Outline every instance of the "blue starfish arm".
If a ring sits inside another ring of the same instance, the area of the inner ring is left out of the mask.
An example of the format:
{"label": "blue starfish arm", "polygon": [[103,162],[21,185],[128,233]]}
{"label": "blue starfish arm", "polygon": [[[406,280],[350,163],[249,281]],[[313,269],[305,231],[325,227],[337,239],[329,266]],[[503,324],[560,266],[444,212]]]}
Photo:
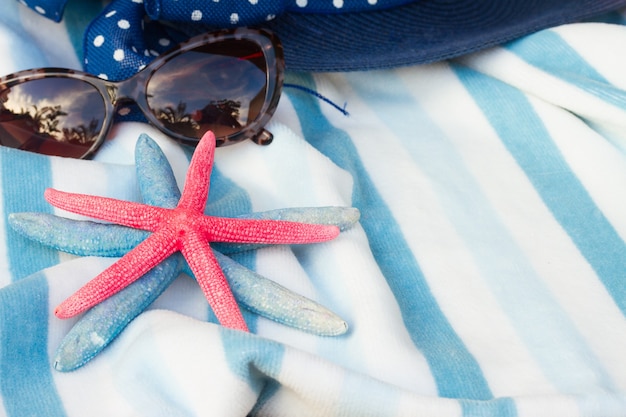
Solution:
{"label": "blue starfish arm", "polygon": [[[12,228],[24,236],[39,243],[64,252],[80,256],[90,256],[121,257],[147,237],[149,232],[117,225],[100,223],[87,220],[73,220],[45,213],[10,213],[8,219]],[[239,216],[243,218],[282,220],[313,224],[335,225],[342,231],[347,229],[357,222],[359,218],[359,212],[357,208],[339,207],[310,207],[308,208],[297,208],[279,209]],[[269,245],[255,244],[221,243],[216,242],[210,245],[225,255],[261,248]]]}
{"label": "blue starfish arm", "polygon": [[345,333],[348,329],[347,323],[333,312],[312,300],[295,293],[280,285],[245,267],[219,252],[213,250],[221,268],[228,280],[235,298],[249,310],[276,322],[320,336],[337,336]]}
{"label": "blue starfish arm", "polygon": [[[140,314],[177,278],[181,271],[193,276],[183,257],[177,252],[125,289],[87,311],[64,338],[55,355],[54,366],[58,371],[67,372],[77,369],[92,359],[114,340],[132,320]],[[337,336],[345,333],[349,327],[345,321],[325,307],[282,286],[252,271],[215,250],[213,251],[229,283],[237,301],[249,310],[276,322],[319,336]]]}
{"label": "blue starfish arm", "polygon": [[136,145],[136,164],[137,178],[142,197],[145,204],[171,209],[176,207],[181,197],[181,193],[170,164],[162,150],[155,141],[150,138],[147,134],[141,134]]}
{"label": "blue starfish arm", "polygon": [[[171,167],[164,153],[157,143],[146,134],[141,134],[136,144],[136,168],[139,185],[143,199],[146,204],[167,208],[174,208],[178,204],[181,194]],[[290,208],[243,214],[235,217],[254,219],[283,220],[302,223],[338,226],[341,232],[351,227],[359,220],[360,214],[358,209],[351,207],[306,207],[302,208]],[[220,243],[216,242],[210,245],[224,254],[231,254],[259,248],[268,245],[254,244]]]}
{"label": "blue starfish arm", "polygon": [[[168,275],[166,267],[155,269],[124,290],[85,313],[66,337],[59,349],[55,366],[60,370],[72,370],[94,357],[120,333],[130,321],[138,315],[155,299],[160,295],[182,270],[193,276],[185,261],[180,263],[180,267]],[[247,309],[276,322],[321,336],[330,336],[344,334],[348,327],[344,321],[316,302],[293,292],[235,262],[214,249],[217,258],[239,303]],[[141,242],[149,233],[121,226],[68,219],[44,213],[15,213],[10,215],[10,225],[26,236],[41,243],[72,254],[83,256],[107,256],[120,257]],[[260,218],[279,218],[297,221],[298,217],[291,214],[286,210],[276,210],[271,213],[259,213]],[[311,218],[306,210],[299,209],[309,222]],[[325,210],[314,210],[318,219],[322,218],[318,215]]]}
{"label": "blue starfish arm", "polygon": [[358,209],[353,207],[325,206],[327,207],[301,207],[277,209],[260,212],[249,213],[237,217],[242,217],[252,219],[259,219],[278,220],[312,224],[331,225],[337,226],[341,231],[345,231],[354,225],[360,219],[360,213]]}
{"label": "blue starfish arm", "polygon": [[[326,225],[333,225],[338,227],[340,231],[345,231],[354,225],[360,219],[360,213],[357,208],[347,207],[338,207],[331,206],[327,207],[310,207],[278,209],[241,215],[236,217],[251,219],[261,219],[289,221],[302,223]],[[233,254],[269,246],[262,244],[212,242],[211,246],[224,254]]]}
{"label": "blue starfish arm", "polygon": [[8,217],[8,222],[13,229],[24,236],[39,243],[67,253],[79,256],[121,257],[144,240],[151,233],[118,225],[99,223],[87,220],[81,221],[69,219],[45,213],[11,213]]}
{"label": "blue starfish arm", "polygon": [[138,280],[133,283],[120,292],[100,303],[85,313],[66,335],[57,349],[53,365],[57,371],[67,372],[74,370],[82,366],[95,357],[120,334],[127,325],[161,295],[164,290],[177,278],[184,262],[184,258],[177,253],[168,258]]}
{"label": "blue starfish arm", "polygon": [[[133,289],[126,289],[105,302],[104,307],[96,306],[84,315],[67,336],[60,348],[56,367],[60,370],[71,370],[92,358],[118,335],[127,324],[157,298],[187,264],[180,256],[180,263],[173,273],[163,269],[155,269],[133,284]],[[251,271],[223,255],[216,253],[221,268],[228,271],[226,276],[237,300],[250,310],[283,324],[319,335],[336,335],[344,333],[347,329],[346,323],[322,306],[283,287]],[[15,229],[39,242],[76,255],[122,256],[147,237],[149,233],[114,225],[83,221],[79,222],[50,215],[21,213],[10,216],[10,223]],[[170,165],[158,145],[146,135],[141,136],[137,145],[137,170],[139,184],[144,202],[157,207],[171,208],[176,206],[180,198],[180,193]],[[324,208],[286,209],[240,216],[264,219],[280,219],[306,223],[333,224],[344,230],[358,220],[358,209],[326,207]],[[231,253],[252,249],[263,245],[219,244],[221,250]]]}

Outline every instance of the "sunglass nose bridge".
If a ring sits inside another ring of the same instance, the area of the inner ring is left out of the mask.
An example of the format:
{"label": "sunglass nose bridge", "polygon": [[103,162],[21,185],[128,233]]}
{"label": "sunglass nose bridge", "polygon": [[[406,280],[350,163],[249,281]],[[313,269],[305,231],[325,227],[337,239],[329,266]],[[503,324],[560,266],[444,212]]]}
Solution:
{"label": "sunglass nose bridge", "polygon": [[118,82],[107,84],[107,92],[111,103],[115,106],[125,102],[136,102],[137,98],[141,91],[141,84],[137,82],[134,78],[129,78],[129,79]]}
{"label": "sunglass nose bridge", "polygon": [[107,94],[110,101],[113,105],[117,105],[118,89],[117,85],[113,84],[107,84],[106,87]]}

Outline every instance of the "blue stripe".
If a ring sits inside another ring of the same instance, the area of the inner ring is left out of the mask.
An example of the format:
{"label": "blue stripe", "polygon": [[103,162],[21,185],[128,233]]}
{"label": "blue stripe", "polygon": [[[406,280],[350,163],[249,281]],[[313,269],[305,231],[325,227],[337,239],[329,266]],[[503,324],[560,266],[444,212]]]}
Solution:
{"label": "blue stripe", "polygon": [[[467,349],[440,309],[424,278],[423,274],[404,238],[400,227],[395,221],[391,212],[376,189],[367,171],[358,157],[358,153],[347,133],[332,126],[322,114],[317,101],[311,95],[290,89],[288,93],[298,115],[305,138],[315,147],[330,158],[339,166],[352,174],[354,185],[352,201],[355,206],[361,210],[361,223],[369,238],[373,255],[393,292],[402,312],[404,323],[416,347],[422,351],[429,365],[441,396],[450,398],[491,399],[492,393],[475,359]],[[313,79],[305,74],[289,74],[289,78],[296,78],[293,83],[311,88],[315,87]]]}
{"label": "blue stripe", "polygon": [[48,341],[48,286],[44,273],[39,273],[28,278],[3,288],[0,292],[0,332],[3,336],[0,343],[0,390],[5,408],[9,417],[25,417],[37,415],[52,417],[60,417],[65,415],[62,403],[58,395],[51,372],[47,349]]}
{"label": "blue stripe", "polygon": [[[412,96],[407,94],[408,88],[401,80],[389,73],[385,77],[384,89],[398,105],[376,105],[375,113],[397,137],[402,137],[414,126],[419,126],[419,138],[409,138],[402,143],[410,153],[419,169],[427,175],[447,217],[452,223],[480,271],[481,276],[493,291],[503,311],[511,320],[533,357],[538,361],[549,380],[564,392],[571,392],[572,385],[579,389],[581,378],[572,378],[567,372],[575,362],[581,370],[598,375],[609,388],[612,382],[597,358],[587,345],[575,326],[543,283],[527,257],[508,230],[456,148],[447,140],[446,135],[426,114]],[[350,77],[352,87],[363,97],[367,96],[368,77],[361,81],[357,75]],[[574,346],[578,349],[565,359],[562,354],[561,345]],[[554,349],[546,349],[550,340],[555,342]],[[507,285],[501,285],[504,278]]]}
{"label": "blue stripe", "polygon": [[515,54],[530,64],[577,87],[586,92],[608,103],[620,108],[626,108],[626,92],[610,83],[556,32],[549,30],[534,33],[530,39],[523,39],[506,44],[506,49]]}
{"label": "blue stripe", "polygon": [[515,403],[513,399],[508,397],[504,397],[487,401],[475,401],[467,400],[461,401],[461,404],[464,416],[469,417],[483,417],[490,416],[497,417],[512,416],[517,415],[517,411],[515,407]]}
{"label": "blue stripe", "polygon": [[623,313],[626,314],[626,287],[623,282],[624,265],[626,265],[626,246],[613,227],[592,199],[580,181],[571,170],[560,151],[552,140],[541,119],[535,112],[528,100],[521,92],[505,84],[492,80],[469,69],[457,67],[456,73],[481,109],[509,151],[523,170],[553,215],[570,237],[579,250],[594,270]]}
{"label": "blue stripe", "polygon": [[[265,380],[265,384],[262,389],[258,396],[255,404],[248,414],[249,416],[262,415],[261,411],[262,411],[265,406],[280,390],[282,385],[277,379],[269,378]],[[277,363],[282,362],[282,358],[275,357]]]}
{"label": "blue stripe", "polygon": [[280,385],[275,383],[279,378],[282,366],[285,349],[282,344],[237,331],[220,327],[220,334],[227,363],[232,372],[248,383],[251,389],[258,394],[258,399],[254,409],[260,409],[275,394],[279,391]]}
{"label": "blue stripe", "polygon": [[[0,165],[2,180],[4,224],[8,225],[7,218],[10,213],[17,212],[41,212],[52,213],[52,208],[45,200],[43,196],[45,188],[52,186],[50,162],[49,158],[39,155],[21,152],[0,146]],[[7,226],[6,235],[6,244],[11,274],[14,280],[20,279],[53,265],[59,262],[57,252],[23,237]]]}

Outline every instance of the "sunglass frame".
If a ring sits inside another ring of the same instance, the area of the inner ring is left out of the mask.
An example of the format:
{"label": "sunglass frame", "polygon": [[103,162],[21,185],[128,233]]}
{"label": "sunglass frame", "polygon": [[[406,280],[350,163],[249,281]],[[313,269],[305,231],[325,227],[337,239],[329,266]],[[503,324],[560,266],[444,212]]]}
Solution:
{"label": "sunglass frame", "polygon": [[271,143],[272,135],[263,128],[272,117],[280,100],[284,78],[284,59],[282,46],[276,35],[265,29],[237,28],[212,32],[199,35],[179,44],[156,58],[130,78],[120,81],[110,81],[82,71],[55,67],[24,70],[0,77],[0,99],[4,90],[29,81],[48,78],[69,78],[81,80],[93,86],[100,94],[104,103],[104,117],[101,130],[91,147],[80,158],[89,159],[95,154],[105,140],[112,125],[117,107],[123,103],[131,101],[136,103],[148,121],[159,130],[184,144],[195,145],[200,140],[181,135],[168,129],[158,119],[150,109],[147,100],[147,86],[152,75],[168,62],[186,52],[204,45],[232,39],[252,41],[259,45],[265,58],[266,70],[266,96],[258,117],[238,131],[230,135],[217,137],[217,146],[226,146],[250,139],[262,145]]}

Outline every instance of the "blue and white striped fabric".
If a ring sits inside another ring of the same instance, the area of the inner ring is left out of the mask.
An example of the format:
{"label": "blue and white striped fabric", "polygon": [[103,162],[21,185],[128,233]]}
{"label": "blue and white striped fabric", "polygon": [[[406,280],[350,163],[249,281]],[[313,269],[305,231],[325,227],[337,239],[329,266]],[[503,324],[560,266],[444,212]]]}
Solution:
{"label": "blue and white striped fabric", "polygon": [[[51,311],[58,303],[114,260],[70,257],[26,241],[7,228],[7,214],[22,211],[54,211],[42,198],[44,187],[138,200],[133,161],[134,144],[139,134],[147,131],[163,148],[182,182],[189,155],[149,126],[136,123],[118,125],[94,162],[49,158],[0,147],[0,235],[0,416],[45,416],[409,416],[626,416],[626,19],[619,12],[598,23],[574,24],[540,32],[501,47],[451,62],[368,73],[287,74],[288,82],[315,89],[338,104],[347,103],[348,117],[310,94],[287,88],[269,128],[276,136],[269,148],[247,143],[217,150],[212,193],[224,215],[295,206],[355,206],[361,210],[361,222],[332,242],[299,248],[275,247],[260,250],[245,260],[260,273],[333,309],[352,326],[347,336],[321,339],[248,314],[252,335],[231,331],[210,322],[209,308],[195,282],[184,275],[97,358],[76,372],[60,373],[50,367],[55,349],[74,321],[56,319]],[[59,26],[12,1],[8,1],[0,18],[0,73],[40,66],[78,67],[77,31],[83,11],[72,14]]]}

